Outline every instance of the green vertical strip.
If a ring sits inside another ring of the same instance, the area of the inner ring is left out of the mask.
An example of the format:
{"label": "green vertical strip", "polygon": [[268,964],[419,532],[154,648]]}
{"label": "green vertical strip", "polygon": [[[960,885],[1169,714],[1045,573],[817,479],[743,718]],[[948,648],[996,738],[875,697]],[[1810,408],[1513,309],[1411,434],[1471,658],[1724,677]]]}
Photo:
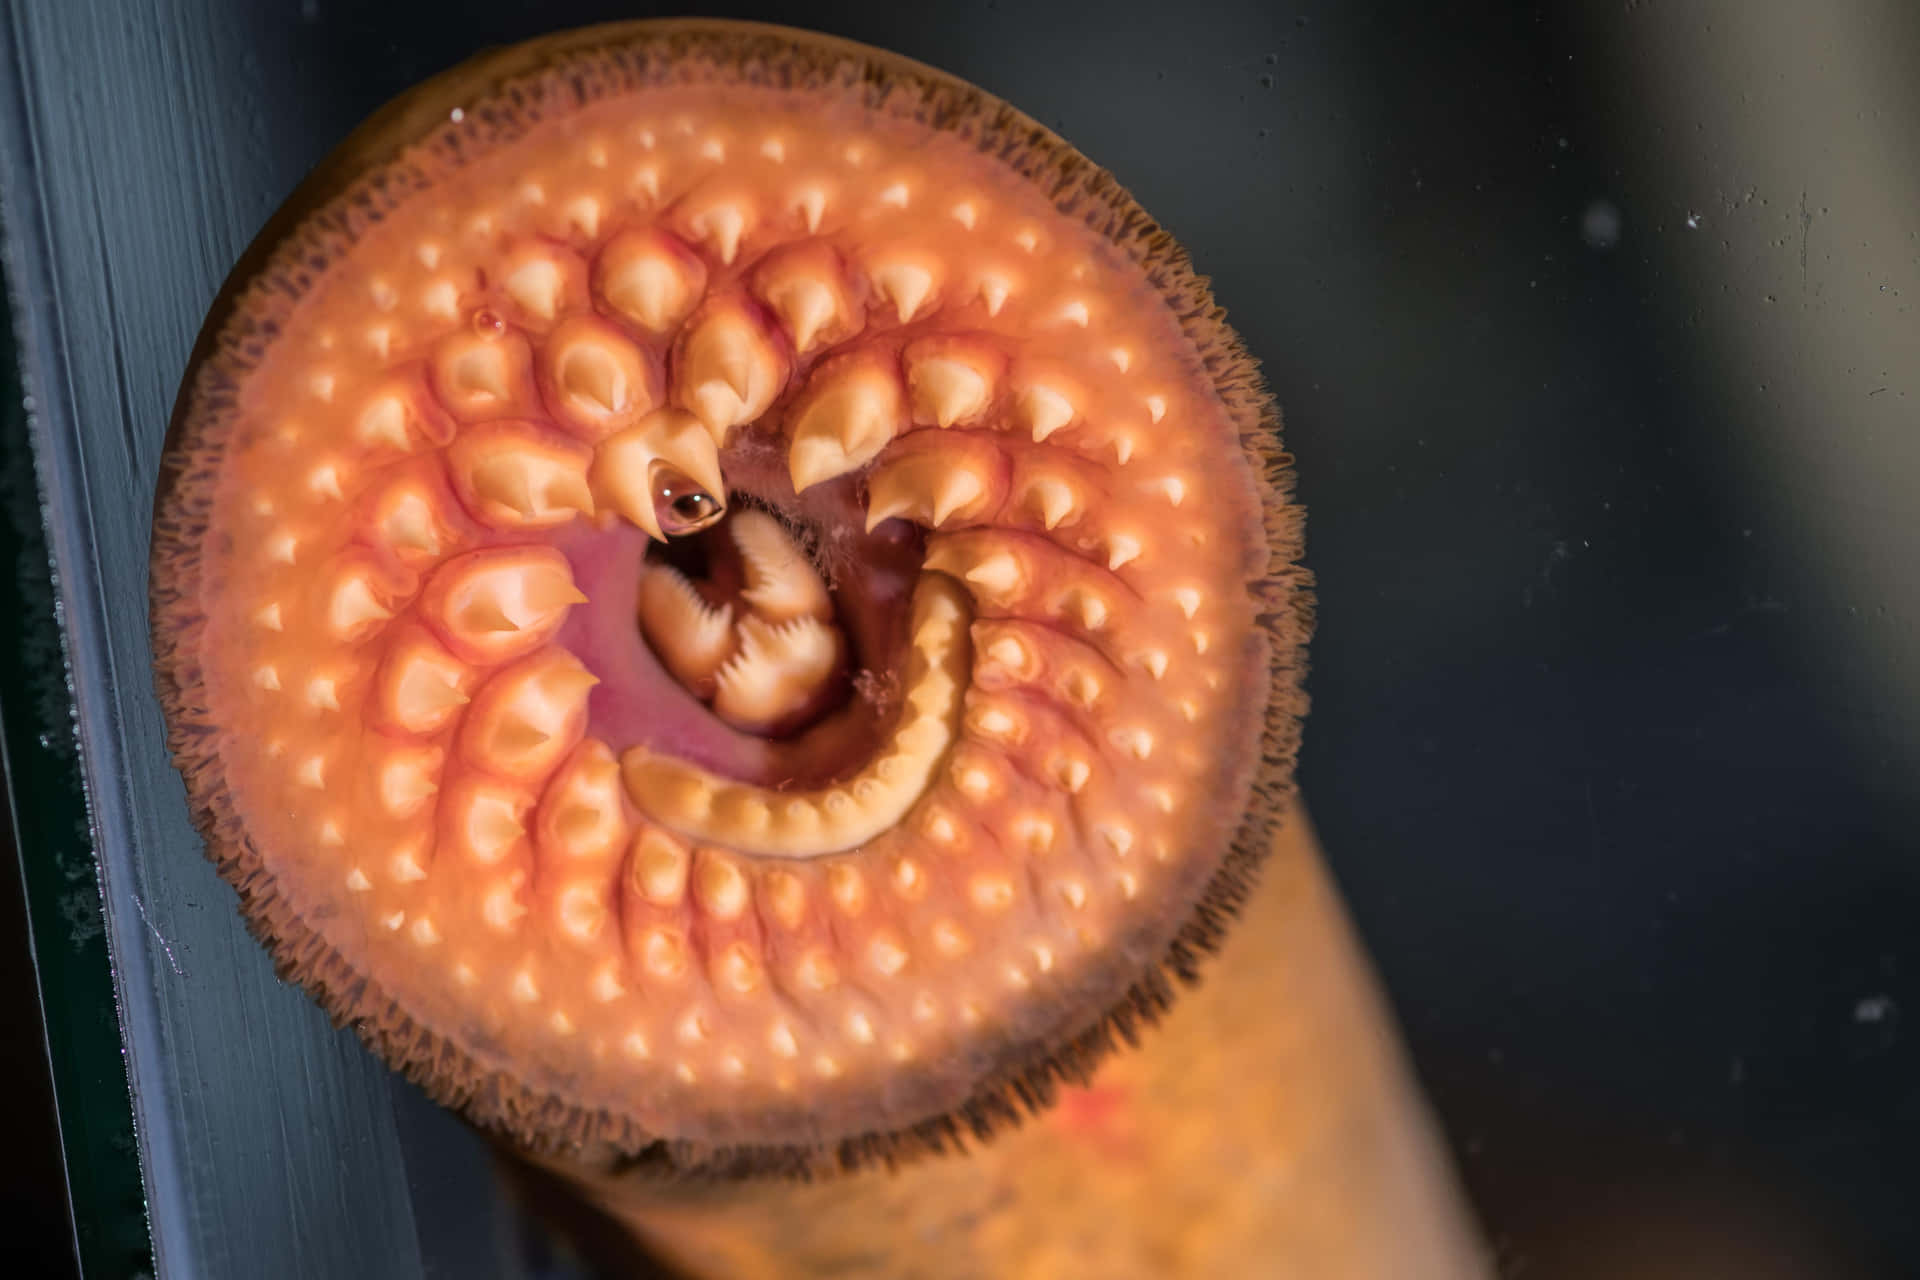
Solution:
{"label": "green vertical strip", "polygon": [[8,314],[0,307],[0,703],[0,718],[12,795],[12,820],[22,873],[68,1184],[82,1271],[86,1277],[117,1278],[153,1274],[135,1135],[91,834],[79,768],[73,714],[17,355]]}

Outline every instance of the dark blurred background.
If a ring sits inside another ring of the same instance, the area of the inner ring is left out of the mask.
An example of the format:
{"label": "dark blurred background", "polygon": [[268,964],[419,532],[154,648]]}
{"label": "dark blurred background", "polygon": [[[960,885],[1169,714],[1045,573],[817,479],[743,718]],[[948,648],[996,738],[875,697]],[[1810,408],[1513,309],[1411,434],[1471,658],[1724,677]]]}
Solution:
{"label": "dark blurred background", "polygon": [[[724,13],[819,28],[890,48],[955,72],[1029,111],[1112,170],[1189,249],[1267,372],[1285,410],[1321,601],[1303,782],[1315,819],[1491,1242],[1509,1277],[1920,1275],[1920,1044],[1903,1022],[1920,1011],[1913,946],[1920,909],[1920,662],[1916,662],[1920,384],[1920,8],[1906,2],[1318,3],[841,3],[733,5]],[[311,164],[384,99],[486,45],[647,11],[630,3],[358,0],[240,0],[63,7],[17,0],[9,11],[8,112],[65,96],[68,115],[123,129],[114,87],[88,78],[88,41],[133,46],[224,164],[181,179],[124,171],[122,199],[147,190],[201,292],[156,304],[171,322],[121,367],[157,436],[193,331],[225,267]],[[38,1266],[70,1253],[50,1135],[1,1170],[9,1197],[41,1196]],[[7,917],[9,1072],[45,1087],[15,901]],[[129,296],[178,278],[131,271],[112,282]],[[60,157],[30,156],[44,183],[68,182]],[[17,223],[42,193],[0,192]],[[24,448],[18,413],[7,422],[10,460]],[[16,743],[18,689],[0,690]],[[60,310],[57,292],[19,305]]]}

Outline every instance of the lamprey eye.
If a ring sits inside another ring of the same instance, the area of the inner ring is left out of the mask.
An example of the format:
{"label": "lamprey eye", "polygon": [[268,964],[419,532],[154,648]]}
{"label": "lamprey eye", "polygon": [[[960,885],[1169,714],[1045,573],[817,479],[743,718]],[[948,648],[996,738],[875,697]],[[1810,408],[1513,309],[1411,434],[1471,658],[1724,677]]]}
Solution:
{"label": "lamprey eye", "polygon": [[726,507],[722,501],[703,489],[689,477],[666,464],[655,464],[652,483],[656,517],[663,533],[670,537],[695,533],[711,525],[725,513]]}

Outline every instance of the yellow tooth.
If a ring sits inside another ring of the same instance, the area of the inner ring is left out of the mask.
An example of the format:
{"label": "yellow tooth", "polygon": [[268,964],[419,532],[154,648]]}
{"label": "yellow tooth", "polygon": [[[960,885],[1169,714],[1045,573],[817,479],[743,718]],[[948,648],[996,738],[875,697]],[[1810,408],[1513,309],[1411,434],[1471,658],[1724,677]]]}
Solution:
{"label": "yellow tooth", "polygon": [[747,228],[747,215],[736,203],[722,203],[702,212],[689,222],[688,227],[698,239],[710,241],[724,264],[732,264]]}
{"label": "yellow tooth", "polygon": [[907,374],[915,421],[944,428],[976,417],[986,409],[991,397],[991,386],[985,373],[967,362],[953,357],[929,357],[913,363]]}
{"label": "yellow tooth", "polygon": [[875,267],[871,275],[876,291],[893,303],[899,320],[903,324],[911,320],[928,300],[936,288],[935,277],[927,266],[911,260],[891,260]]}
{"label": "yellow tooth", "polygon": [[609,437],[597,447],[589,475],[592,486],[610,508],[647,532],[655,540],[665,541],[655,506],[654,464],[661,461],[679,470],[724,505],[726,490],[713,437],[697,417],[679,410],[662,408],[635,425]]}
{"label": "yellow tooth", "polygon": [[825,283],[809,276],[801,275],[769,288],[766,295],[768,304],[789,331],[796,352],[808,352],[816,340],[837,316],[838,308],[834,291]]}
{"label": "yellow tooth", "polygon": [[475,468],[473,474],[474,491],[482,498],[499,503],[523,515],[530,516],[536,514],[531,475],[516,457],[508,455],[489,459]]}
{"label": "yellow tooth", "polygon": [[885,519],[905,515],[937,528],[985,496],[986,486],[971,467],[955,466],[949,459],[928,452],[896,463],[876,473],[869,484],[869,505],[866,528],[870,532]]}
{"label": "yellow tooth", "polygon": [[459,622],[461,629],[474,632],[516,632],[520,630],[519,624],[509,617],[500,601],[492,595],[476,595],[461,612]]}
{"label": "yellow tooth", "polygon": [[393,616],[392,610],[382,605],[365,577],[356,575],[345,578],[336,588],[332,596],[328,614],[329,628],[336,637],[349,640],[361,638],[380,624]]}
{"label": "yellow tooth", "polygon": [[644,635],[673,675],[696,694],[705,695],[712,678],[736,647],[731,604],[716,609],[709,605],[686,579],[670,566],[650,567],[640,584],[639,617]]}
{"label": "yellow tooth", "polygon": [[1025,503],[1041,516],[1044,526],[1051,531],[1076,513],[1078,503],[1073,490],[1068,483],[1058,478],[1046,477],[1031,482],[1026,490]]}
{"label": "yellow tooth", "polygon": [[411,446],[407,428],[408,415],[405,403],[395,394],[384,394],[370,401],[358,419],[357,434],[362,441],[371,444],[385,444],[404,451]]}
{"label": "yellow tooth", "polygon": [[531,257],[506,276],[504,283],[507,294],[527,312],[544,320],[551,320],[557,312],[563,286],[563,276],[558,264],[546,257]]}
{"label": "yellow tooth", "polygon": [[426,502],[417,496],[409,494],[395,503],[383,526],[387,543],[397,550],[417,551],[428,557],[438,557],[441,545],[431,511]]}
{"label": "yellow tooth", "polygon": [[1141,544],[1139,540],[1129,535],[1116,533],[1109,536],[1107,540],[1108,556],[1108,566],[1110,570],[1115,570],[1137,558],[1141,550]]}
{"label": "yellow tooth", "polygon": [[706,289],[706,269],[699,259],[658,231],[628,231],[614,237],[602,251],[596,264],[596,286],[613,308],[651,333],[664,334],[675,328],[693,309]]}
{"label": "yellow tooth", "polygon": [[962,575],[964,580],[980,588],[996,598],[1005,598],[1017,591],[1025,583],[1025,573],[1019,562],[1011,552],[1002,551],[983,558],[966,569]]}
{"label": "yellow tooth", "polygon": [[723,442],[730,428],[753,420],[762,415],[785,384],[787,371],[785,359],[769,341],[751,312],[736,304],[713,308],[685,334],[679,355],[676,391],[678,402],[701,419],[716,442]]}
{"label": "yellow tooth", "polygon": [[781,622],[805,616],[824,621],[831,618],[832,608],[827,588],[810,561],[776,519],[756,509],[739,512],[730,523],[729,534],[741,555],[746,582],[740,597],[755,613],[770,621]]}
{"label": "yellow tooth", "polygon": [[838,631],[814,619],[803,617],[775,628],[755,618],[745,619],[739,629],[741,649],[718,671],[713,706],[715,713],[730,723],[746,728],[776,722],[805,706],[837,668],[842,648]]}
{"label": "yellow tooth", "polygon": [[866,465],[881,451],[903,424],[904,408],[898,376],[876,361],[863,361],[830,374],[828,383],[807,402],[793,420],[789,458],[790,475],[796,492]]}
{"label": "yellow tooth", "polygon": [[1041,442],[1071,422],[1075,414],[1074,406],[1064,394],[1048,386],[1036,385],[1028,389],[1024,399],[1024,406],[1033,441]]}

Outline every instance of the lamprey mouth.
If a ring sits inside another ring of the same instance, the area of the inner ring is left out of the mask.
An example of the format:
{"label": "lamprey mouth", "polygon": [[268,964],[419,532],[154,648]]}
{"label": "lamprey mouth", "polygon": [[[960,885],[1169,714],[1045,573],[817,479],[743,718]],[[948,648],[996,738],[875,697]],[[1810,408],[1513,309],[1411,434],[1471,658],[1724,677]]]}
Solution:
{"label": "lamprey mouth", "polygon": [[1103,174],[1030,120],[941,74],[836,40],[724,23],[641,24],[558,38],[458,71],[374,122],[282,217],[236,274],[195,357],[167,449],[153,549],[153,636],[174,749],[212,853],[285,970],[438,1096],[527,1143],[607,1148],[675,1169],[828,1168],[950,1142],[1014,1118],[1156,1015],[1231,915],[1291,787],[1308,605],[1275,417],[1252,367],[1179,249]]}

